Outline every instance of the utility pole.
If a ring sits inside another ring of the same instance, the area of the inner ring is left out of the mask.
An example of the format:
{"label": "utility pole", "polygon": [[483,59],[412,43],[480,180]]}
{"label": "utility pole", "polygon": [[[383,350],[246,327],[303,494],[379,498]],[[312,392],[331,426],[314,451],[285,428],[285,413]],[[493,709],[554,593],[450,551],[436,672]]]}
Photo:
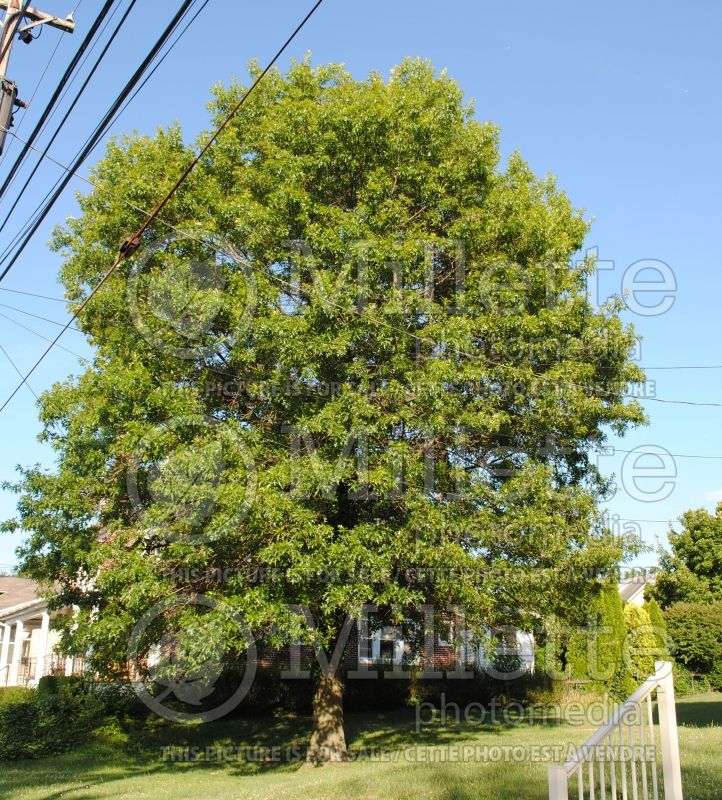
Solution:
{"label": "utility pole", "polygon": [[32,33],[33,29],[45,25],[70,33],[74,32],[75,25],[72,13],[64,20],[31,7],[20,0],[0,0],[0,8],[5,9],[6,13],[2,25],[2,34],[0,38],[0,154],[2,154],[8,130],[12,127],[15,106],[28,107],[17,98],[18,92],[17,85],[7,78],[7,71],[16,34],[26,44],[30,44],[34,38]]}

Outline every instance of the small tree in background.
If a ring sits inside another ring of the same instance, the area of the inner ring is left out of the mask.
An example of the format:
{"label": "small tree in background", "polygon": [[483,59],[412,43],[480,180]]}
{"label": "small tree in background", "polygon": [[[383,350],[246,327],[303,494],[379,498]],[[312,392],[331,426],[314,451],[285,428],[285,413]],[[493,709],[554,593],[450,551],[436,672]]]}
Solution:
{"label": "small tree in background", "polygon": [[671,552],[661,551],[660,556],[661,569],[658,573],[656,582],[649,590],[650,596],[657,599],[662,609],[668,608],[672,603],[679,602],[695,603],[703,601],[712,602],[722,599],[722,503],[719,503],[713,515],[704,509],[691,510],[684,513],[680,518],[683,527],[682,531],[670,531],[668,538],[671,546]]}
{"label": "small tree in background", "polygon": [[646,610],[629,602],[624,608],[624,618],[627,630],[623,653],[627,669],[635,684],[639,685],[654,672],[654,659],[660,656],[660,651],[650,617]]}
{"label": "small tree in background", "polygon": [[615,582],[606,582],[600,588],[587,619],[587,626],[573,632],[570,637],[567,655],[567,661],[571,678],[590,681],[590,687],[598,691],[609,691],[616,697],[626,697],[633,686],[624,656],[625,641],[627,632],[622,601]]}
{"label": "small tree in background", "polygon": [[660,659],[666,659],[670,658],[670,645],[669,636],[664,616],[656,600],[652,598],[644,602],[643,608],[649,616],[650,623],[656,640]]}

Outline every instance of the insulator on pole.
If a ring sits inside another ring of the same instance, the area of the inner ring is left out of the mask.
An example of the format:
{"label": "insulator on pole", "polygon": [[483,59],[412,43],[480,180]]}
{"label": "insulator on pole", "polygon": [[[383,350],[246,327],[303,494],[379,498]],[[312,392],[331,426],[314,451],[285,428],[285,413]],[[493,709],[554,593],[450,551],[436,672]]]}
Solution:
{"label": "insulator on pole", "polygon": [[3,152],[7,133],[13,124],[14,109],[17,104],[17,98],[18,90],[16,85],[13,81],[3,78],[0,82],[0,155]]}

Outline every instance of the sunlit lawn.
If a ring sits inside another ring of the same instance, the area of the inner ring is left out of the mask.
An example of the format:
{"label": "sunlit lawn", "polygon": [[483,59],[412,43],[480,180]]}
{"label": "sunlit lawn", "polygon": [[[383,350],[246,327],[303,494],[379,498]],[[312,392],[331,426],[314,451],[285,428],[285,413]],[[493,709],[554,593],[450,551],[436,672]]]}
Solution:
{"label": "sunlit lawn", "polygon": [[[547,761],[499,760],[499,748],[580,744],[593,728],[558,724],[481,725],[474,723],[437,727],[415,734],[413,710],[378,714],[347,714],[347,737],[352,749],[377,748],[385,754],[382,761],[361,760],[342,766],[314,768],[296,762],[266,765],[237,758],[213,762],[174,762],[163,759],[164,747],[177,746],[253,748],[278,747],[283,750],[306,743],[309,719],[286,717],[257,720],[228,720],[197,727],[166,725],[135,734],[102,733],[81,750],[48,759],[0,765],[0,798],[43,800],[95,800],[100,798],[166,800],[172,798],[280,800],[357,800],[397,800],[423,798],[438,800],[531,800],[547,798]],[[722,694],[710,694],[679,700],[678,711],[685,800],[717,800],[722,797]],[[461,761],[446,760],[454,752]]]}

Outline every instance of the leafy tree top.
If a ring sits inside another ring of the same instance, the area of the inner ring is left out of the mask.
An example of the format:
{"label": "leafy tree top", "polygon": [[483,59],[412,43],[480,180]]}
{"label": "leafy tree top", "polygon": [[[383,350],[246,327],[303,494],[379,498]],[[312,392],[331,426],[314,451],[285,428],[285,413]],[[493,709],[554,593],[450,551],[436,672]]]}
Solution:
{"label": "leafy tree top", "polygon": [[[605,485],[590,457],[610,429],[620,433],[644,420],[639,403],[626,400],[626,384],[643,376],[629,360],[635,333],[618,319],[619,305],[593,309],[585,287],[593,264],[574,260],[588,226],[552,177],[537,178],[517,153],[500,168],[496,127],[476,120],[456,83],[424,61],[407,60],[386,81],[377,73],[357,82],[341,67],[294,63],[287,74],[269,73],[224,135],[78,321],[96,352],[85,372],[56,385],[40,399],[43,436],[58,452],[55,471],[22,470],[18,521],[8,523],[29,533],[21,552],[26,573],[60,587],[57,606],[78,605],[73,637],[92,648],[97,665],[122,662],[132,626],[155,604],[194,591],[222,601],[243,616],[259,637],[311,635],[298,604],[311,608],[320,643],[333,645],[345,616],[372,602],[399,619],[414,603],[463,604],[472,618],[531,626],[540,614],[580,615],[591,574],[602,573],[623,558],[626,545],[603,530],[594,505]],[[129,136],[113,142],[92,174],[97,188],[80,200],[81,214],[56,231],[54,245],[65,257],[61,275],[71,306],[77,306],[106,270],[122,241],[163,194],[192,155],[177,127],[151,137]],[[245,89],[216,87],[210,116],[219,121]]]}
{"label": "leafy tree top", "polygon": [[719,503],[713,515],[704,509],[686,511],[680,518],[682,531],[671,530],[669,534],[670,552],[663,551],[660,558],[661,568],[656,581],[649,593],[658,599],[663,609],[675,602],[712,602],[722,599],[722,503]]}

